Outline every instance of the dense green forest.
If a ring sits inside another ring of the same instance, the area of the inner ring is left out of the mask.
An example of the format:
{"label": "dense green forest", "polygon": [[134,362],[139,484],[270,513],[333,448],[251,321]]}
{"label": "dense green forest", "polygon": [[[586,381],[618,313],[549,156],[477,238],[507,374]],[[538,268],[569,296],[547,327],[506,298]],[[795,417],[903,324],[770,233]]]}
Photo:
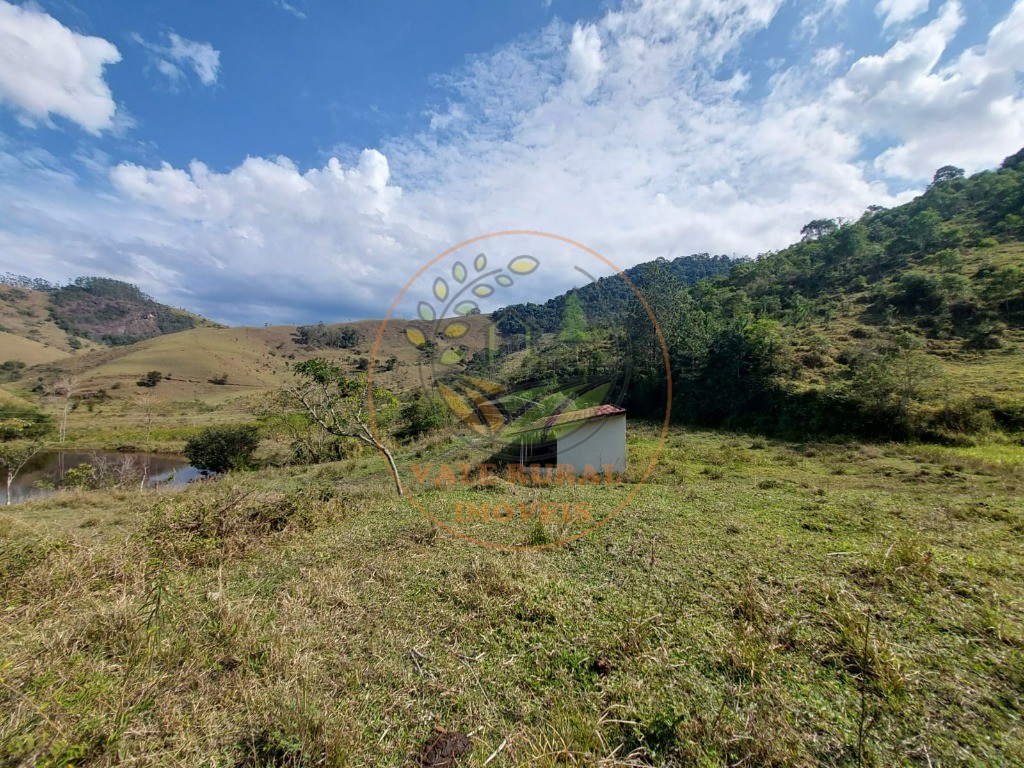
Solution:
{"label": "dense green forest", "polygon": [[[1024,322],[1024,149],[1005,160],[999,169],[966,177],[960,168],[941,167],[926,192],[910,203],[890,209],[872,207],[856,221],[817,219],[803,228],[801,241],[781,250],[738,262],[709,256],[645,263],[628,271],[656,315],[668,349],[672,383],[672,418],[689,423],[798,437],[836,435],[958,442],[979,431],[1024,430],[1024,406],[1019,393],[992,385],[1002,371],[1020,370],[1020,335]],[[611,278],[541,304],[513,306],[494,314],[504,339],[498,358],[508,360],[526,345],[529,325],[549,334],[526,365],[505,369],[513,388],[556,379],[568,384],[628,371],[625,403],[634,415],[659,417],[665,409],[667,386],[662,348],[647,313],[621,279]],[[554,332],[564,325],[569,297],[580,306],[591,331],[585,341]],[[950,365],[984,362],[987,381],[975,387],[950,375]]]}

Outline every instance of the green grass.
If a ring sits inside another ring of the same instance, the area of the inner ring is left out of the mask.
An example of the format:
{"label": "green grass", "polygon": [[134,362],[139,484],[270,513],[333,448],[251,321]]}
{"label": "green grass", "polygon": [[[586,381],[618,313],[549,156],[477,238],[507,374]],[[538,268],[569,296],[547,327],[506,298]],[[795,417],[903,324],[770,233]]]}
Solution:
{"label": "green grass", "polygon": [[[672,430],[657,468],[630,506],[605,526],[567,547],[509,552],[470,545],[439,530],[391,492],[375,456],[319,467],[245,474],[179,491],[117,495],[86,493],[11,508],[0,520],[0,763],[335,766],[408,765],[437,725],[474,734],[474,750],[463,765],[521,766],[602,765],[1011,765],[1024,761],[1021,715],[1024,681],[1023,469],[1009,445],[986,450],[889,445],[788,444],[756,438]],[[512,543],[543,542],[561,532],[527,519],[500,534]],[[633,426],[628,447],[634,472],[656,450],[655,431]],[[531,489],[483,486],[452,491],[477,500]],[[560,490],[599,503],[623,489],[574,487]],[[439,454],[425,442],[419,461]]]}

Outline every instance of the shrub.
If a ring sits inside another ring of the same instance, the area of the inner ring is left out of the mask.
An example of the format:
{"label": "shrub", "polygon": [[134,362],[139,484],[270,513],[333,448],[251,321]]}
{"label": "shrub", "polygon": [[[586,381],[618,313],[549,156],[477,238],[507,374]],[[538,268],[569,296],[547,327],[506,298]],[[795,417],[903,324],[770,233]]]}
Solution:
{"label": "shrub", "polygon": [[401,419],[405,423],[400,436],[413,438],[439,429],[448,423],[448,412],[443,402],[429,394],[419,392],[402,408]]}
{"label": "shrub", "polygon": [[0,364],[0,381],[14,381],[18,379],[26,367],[26,364],[20,360],[12,359]]}
{"label": "shrub", "polygon": [[137,386],[150,388],[155,387],[164,377],[162,373],[154,370],[149,372],[141,379],[136,382]]}
{"label": "shrub", "polygon": [[259,433],[257,427],[250,425],[236,425],[234,426],[218,426],[206,428],[187,442],[184,451],[191,464],[201,470],[218,473],[248,468],[251,464],[252,456],[259,444]]}

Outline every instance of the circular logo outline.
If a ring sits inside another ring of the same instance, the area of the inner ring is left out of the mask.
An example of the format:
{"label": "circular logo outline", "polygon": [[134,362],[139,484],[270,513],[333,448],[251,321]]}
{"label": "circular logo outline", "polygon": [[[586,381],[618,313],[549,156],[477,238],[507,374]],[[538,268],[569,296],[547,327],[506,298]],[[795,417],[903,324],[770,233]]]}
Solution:
{"label": "circular logo outline", "polygon": [[670,422],[672,395],[672,380],[668,348],[658,322],[650,306],[640,291],[620,268],[597,251],[568,237],[538,230],[503,230],[476,236],[450,247],[429,261],[402,287],[382,319],[371,350],[367,376],[367,392],[369,423],[375,439],[380,440],[375,416],[373,392],[373,377],[377,354],[385,331],[400,301],[425,272],[451,254],[475,243],[500,237],[515,236],[530,236],[547,238],[579,249],[602,262],[623,279],[641,303],[650,318],[662,350],[667,388],[665,414],[657,447],[642,476],[624,500],[615,510],[585,529],[565,538],[543,544],[508,545],[495,543],[474,537],[437,518],[420,503],[409,489],[405,488],[405,497],[431,522],[459,539],[489,548],[506,551],[518,551],[538,549],[550,549],[576,541],[594,532],[616,517],[636,496],[649,478],[663,450]]}

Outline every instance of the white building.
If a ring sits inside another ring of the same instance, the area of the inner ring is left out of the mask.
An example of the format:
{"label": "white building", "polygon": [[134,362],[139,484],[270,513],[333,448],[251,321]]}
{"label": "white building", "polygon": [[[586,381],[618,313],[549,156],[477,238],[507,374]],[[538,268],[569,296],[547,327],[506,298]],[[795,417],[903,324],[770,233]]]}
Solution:
{"label": "white building", "polygon": [[605,404],[599,406],[557,414],[534,423],[520,435],[520,464],[524,466],[553,464],[571,467],[576,476],[589,472],[607,474],[609,466],[612,474],[624,475],[627,469],[626,450],[626,411],[618,406]]}

